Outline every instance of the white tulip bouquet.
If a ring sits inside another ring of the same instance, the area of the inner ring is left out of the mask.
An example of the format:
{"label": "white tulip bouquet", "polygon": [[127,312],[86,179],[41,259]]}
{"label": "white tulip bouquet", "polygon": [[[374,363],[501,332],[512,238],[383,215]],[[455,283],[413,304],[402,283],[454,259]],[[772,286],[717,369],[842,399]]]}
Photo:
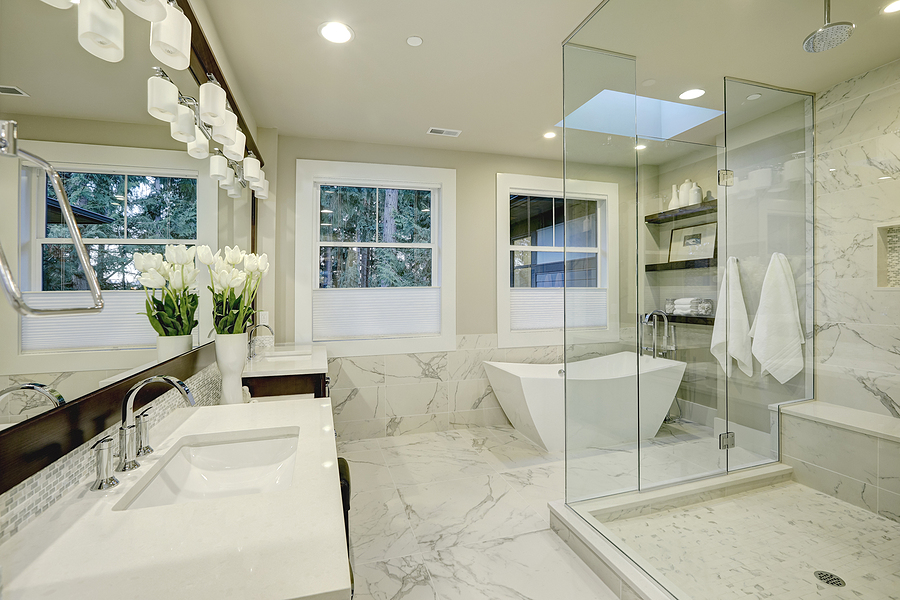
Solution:
{"label": "white tulip bouquet", "polygon": [[[161,336],[172,336],[189,335],[198,324],[195,315],[198,306],[199,298],[196,292],[196,280],[199,272],[194,263],[196,248],[183,245],[166,245],[165,255],[153,253],[132,253],[133,265],[142,273],[138,280],[145,289],[147,297],[145,314],[154,330]],[[161,292],[157,298],[157,290]]]}
{"label": "white tulip bouquet", "polygon": [[268,258],[266,254],[257,255],[244,252],[238,246],[228,247],[213,254],[208,246],[197,246],[197,259],[208,267],[212,284],[209,288],[213,296],[213,315],[215,331],[220,334],[244,333],[251,322],[255,312],[252,306],[262,278],[269,270]]}

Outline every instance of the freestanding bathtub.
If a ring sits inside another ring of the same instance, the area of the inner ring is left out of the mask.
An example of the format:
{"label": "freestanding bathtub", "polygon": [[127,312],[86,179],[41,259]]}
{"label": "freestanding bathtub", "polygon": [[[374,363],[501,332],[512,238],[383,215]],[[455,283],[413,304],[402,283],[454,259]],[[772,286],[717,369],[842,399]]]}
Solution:
{"label": "freestanding bathtub", "polygon": [[[505,413],[516,430],[552,453],[566,449],[566,423],[569,429],[569,450],[593,447],[608,447],[654,437],[668,412],[684,374],[686,363],[662,358],[640,356],[640,403],[638,403],[638,356],[633,352],[621,352],[616,354],[570,363],[566,377],[565,364],[532,364],[488,362],[484,364],[491,385]],[[566,379],[568,383],[568,402],[565,393]]]}

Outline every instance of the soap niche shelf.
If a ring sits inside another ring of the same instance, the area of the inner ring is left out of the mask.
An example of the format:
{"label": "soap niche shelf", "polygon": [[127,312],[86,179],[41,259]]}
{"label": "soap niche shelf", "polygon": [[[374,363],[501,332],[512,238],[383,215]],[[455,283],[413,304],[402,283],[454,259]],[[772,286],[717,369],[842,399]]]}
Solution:
{"label": "soap niche shelf", "polygon": [[900,221],[875,225],[876,255],[876,289],[885,290],[900,290]]}

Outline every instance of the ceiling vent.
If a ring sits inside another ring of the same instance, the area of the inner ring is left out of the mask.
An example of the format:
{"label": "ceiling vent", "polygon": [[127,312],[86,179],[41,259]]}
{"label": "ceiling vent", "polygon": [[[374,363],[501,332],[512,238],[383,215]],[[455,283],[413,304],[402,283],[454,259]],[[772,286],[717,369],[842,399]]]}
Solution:
{"label": "ceiling vent", "polygon": [[7,95],[14,96],[29,97],[29,95],[16,86],[12,86],[0,85],[0,95]]}
{"label": "ceiling vent", "polygon": [[456,130],[441,128],[432,127],[428,129],[427,133],[433,135],[452,137],[457,137],[461,134],[461,130]]}

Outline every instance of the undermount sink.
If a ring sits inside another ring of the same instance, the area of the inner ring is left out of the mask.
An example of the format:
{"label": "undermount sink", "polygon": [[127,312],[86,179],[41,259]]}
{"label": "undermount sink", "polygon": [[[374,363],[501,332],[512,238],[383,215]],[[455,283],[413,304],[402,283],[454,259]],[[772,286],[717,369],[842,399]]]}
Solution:
{"label": "undermount sink", "polygon": [[265,493],[288,489],[292,483],[300,427],[280,427],[267,429],[184,436],[137,482],[112,509],[117,510],[135,509],[244,495]]}

